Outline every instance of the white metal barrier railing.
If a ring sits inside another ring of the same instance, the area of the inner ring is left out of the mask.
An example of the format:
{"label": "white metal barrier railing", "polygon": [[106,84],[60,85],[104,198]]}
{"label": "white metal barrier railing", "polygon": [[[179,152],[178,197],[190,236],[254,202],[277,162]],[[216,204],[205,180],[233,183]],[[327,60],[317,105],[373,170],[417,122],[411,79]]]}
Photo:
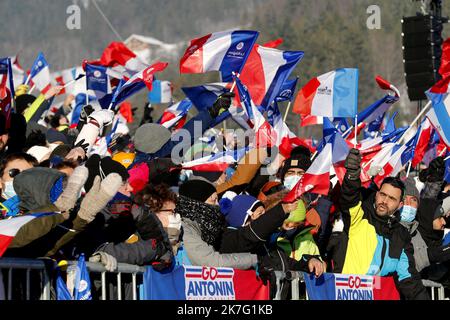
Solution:
{"label": "white metal barrier railing", "polygon": [[[51,296],[51,290],[53,281],[52,276],[57,263],[53,260],[47,259],[2,258],[0,258],[0,292],[6,283],[7,293],[3,299],[12,300],[12,292],[14,284],[14,270],[25,270],[25,294],[20,296],[25,300],[30,300],[31,296],[31,271],[39,271],[40,288],[39,300],[49,300],[56,298]],[[96,273],[100,274],[101,280],[101,300],[107,300],[106,288],[107,284],[106,274],[116,274],[117,300],[123,300],[123,296],[122,287],[123,287],[122,274],[131,274],[132,300],[138,300],[139,292],[138,277],[142,277],[145,271],[145,267],[121,263],[119,263],[116,272],[108,272],[101,263],[86,262],[89,273]],[[299,284],[304,283],[304,277],[303,272],[289,271],[287,272],[275,271],[277,285],[277,289],[274,300],[280,300],[283,287],[285,281],[290,282],[291,296],[291,300],[300,300],[302,294],[304,294],[306,300],[308,300],[306,289],[302,292]],[[422,280],[424,286],[431,290],[431,296],[432,300],[445,300],[445,289],[442,284],[428,280]],[[78,261],[68,261],[67,273],[72,272]],[[7,270],[6,277],[2,280],[3,270]],[[434,291],[437,290],[437,297]]]}

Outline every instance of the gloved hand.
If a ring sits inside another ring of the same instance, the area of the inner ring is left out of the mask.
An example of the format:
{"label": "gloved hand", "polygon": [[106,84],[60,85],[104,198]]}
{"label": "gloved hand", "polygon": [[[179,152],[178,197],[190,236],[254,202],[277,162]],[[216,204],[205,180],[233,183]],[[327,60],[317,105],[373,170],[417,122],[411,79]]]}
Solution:
{"label": "gloved hand", "polygon": [[232,98],[236,95],[232,92],[228,92],[221,94],[213,104],[213,105],[209,110],[209,112],[212,118],[216,118],[217,117],[222,113],[226,111],[230,107],[232,100]]}
{"label": "gloved hand", "polygon": [[54,204],[58,207],[59,210],[63,212],[70,210],[74,207],[79,195],[80,191],[84,185],[87,179],[89,174],[88,169],[84,166],[79,166],[75,168],[72,174],[68,179],[68,182],[62,193],[58,198]]}
{"label": "gloved hand", "polygon": [[259,278],[260,278],[264,285],[266,285],[270,282],[272,285],[276,284],[276,278],[273,266],[271,259],[269,255],[263,255],[265,256],[258,255],[258,262],[256,268],[256,273]]}
{"label": "gloved hand", "polygon": [[427,169],[423,170],[419,173],[419,177],[420,181],[425,182],[439,182],[443,181],[444,176],[445,172],[445,162],[443,157],[437,157],[431,161],[429,166]]}
{"label": "gloved hand", "polygon": [[91,188],[82,201],[78,212],[78,216],[85,221],[90,222],[95,218],[96,214],[102,210],[114,196],[123,183],[122,179],[120,175],[116,173],[110,173],[102,182],[99,176],[95,176],[94,182]]}
{"label": "gloved hand", "polygon": [[97,251],[89,258],[90,263],[91,262],[98,262],[102,263],[107,271],[112,272],[116,270],[117,268],[117,259],[111,255],[105,252]]}
{"label": "gloved hand", "polygon": [[435,247],[428,247],[427,250],[428,256],[431,263],[441,263],[450,260],[450,244],[449,244],[445,246]]}
{"label": "gloved hand", "polygon": [[18,86],[19,87],[15,89],[15,93],[16,97],[17,97],[24,94],[28,93],[29,89],[30,89],[28,85],[22,84]]}
{"label": "gloved hand", "polygon": [[100,127],[106,126],[112,123],[114,116],[114,112],[111,110],[105,109],[101,109],[103,110],[94,111],[89,117],[87,121],[91,123],[93,119],[99,126]]}
{"label": "gloved hand", "polygon": [[355,180],[359,179],[361,170],[361,155],[358,149],[352,148],[349,153],[345,161],[345,165],[344,165],[347,170],[346,174],[347,178],[351,180]]}
{"label": "gloved hand", "polygon": [[152,262],[152,267],[157,271],[161,271],[171,266],[174,258],[173,254],[172,249],[167,247],[167,245],[163,242],[154,240],[153,242],[152,240],[152,246],[156,246],[156,258],[154,262]]}

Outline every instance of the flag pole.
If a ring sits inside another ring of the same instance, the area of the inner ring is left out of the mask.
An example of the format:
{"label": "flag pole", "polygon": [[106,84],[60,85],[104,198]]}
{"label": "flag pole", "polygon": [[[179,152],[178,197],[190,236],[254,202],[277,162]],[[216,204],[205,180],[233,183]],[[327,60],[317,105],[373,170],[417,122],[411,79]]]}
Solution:
{"label": "flag pole", "polygon": [[431,102],[430,100],[416,117],[410,124],[407,130],[403,133],[401,137],[397,142],[397,144],[400,144],[402,140],[403,142],[404,137],[406,137],[408,132],[412,129],[412,127],[420,118],[430,107],[431,106]]}
{"label": "flag pole", "polygon": [[438,157],[439,157],[443,156],[445,152],[447,149],[445,148],[439,153]]}
{"label": "flag pole", "polygon": [[450,156],[448,156],[443,160],[446,161],[450,159]]}
{"label": "flag pole", "polygon": [[291,103],[293,101],[289,101],[284,115],[283,122],[285,122],[287,118],[288,113],[290,109]]}
{"label": "flag pole", "polygon": [[409,163],[406,175],[407,179],[409,177],[410,169],[411,169],[412,161],[409,161]]}
{"label": "flag pole", "polygon": [[28,94],[31,94],[34,89],[36,85],[34,84],[29,91]]}
{"label": "flag pole", "polygon": [[355,118],[355,128],[354,143],[354,147],[356,150],[357,145],[357,141],[358,129],[358,117],[356,113]]}
{"label": "flag pole", "polygon": [[27,78],[24,84],[25,85],[27,85],[29,81],[31,78],[31,71]]}

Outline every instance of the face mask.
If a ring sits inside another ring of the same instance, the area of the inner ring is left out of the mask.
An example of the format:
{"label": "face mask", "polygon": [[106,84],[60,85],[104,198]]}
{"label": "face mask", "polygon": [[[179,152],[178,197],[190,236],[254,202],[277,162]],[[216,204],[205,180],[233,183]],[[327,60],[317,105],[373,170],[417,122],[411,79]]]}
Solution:
{"label": "face mask", "polygon": [[5,187],[3,191],[2,190],[2,195],[5,199],[9,199],[15,196],[16,194],[16,193],[13,187],[13,181],[11,180],[12,181],[5,182]]}
{"label": "face mask", "polygon": [[283,183],[285,187],[289,190],[292,190],[294,187],[298,182],[301,178],[300,176],[294,175],[295,176],[290,176],[285,178]]}
{"label": "face mask", "polygon": [[415,218],[417,210],[416,208],[406,205],[405,205],[401,208],[400,212],[401,216],[401,221],[410,222],[412,222]]}
{"label": "face mask", "polygon": [[168,223],[169,221],[168,228],[173,228],[179,230],[181,229],[181,218],[180,214],[176,214],[174,215],[170,215],[168,218]]}

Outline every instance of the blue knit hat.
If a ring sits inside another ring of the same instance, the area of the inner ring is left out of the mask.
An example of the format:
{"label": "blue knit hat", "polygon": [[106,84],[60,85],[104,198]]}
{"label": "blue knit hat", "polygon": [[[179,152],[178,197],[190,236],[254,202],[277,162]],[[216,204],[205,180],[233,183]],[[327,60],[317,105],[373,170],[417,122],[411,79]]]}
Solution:
{"label": "blue knit hat", "polygon": [[221,211],[229,225],[230,226],[236,228],[243,226],[251,213],[259,206],[263,206],[262,202],[258,200],[254,197],[249,195],[238,195],[231,199],[225,195],[219,202],[220,207]]}

